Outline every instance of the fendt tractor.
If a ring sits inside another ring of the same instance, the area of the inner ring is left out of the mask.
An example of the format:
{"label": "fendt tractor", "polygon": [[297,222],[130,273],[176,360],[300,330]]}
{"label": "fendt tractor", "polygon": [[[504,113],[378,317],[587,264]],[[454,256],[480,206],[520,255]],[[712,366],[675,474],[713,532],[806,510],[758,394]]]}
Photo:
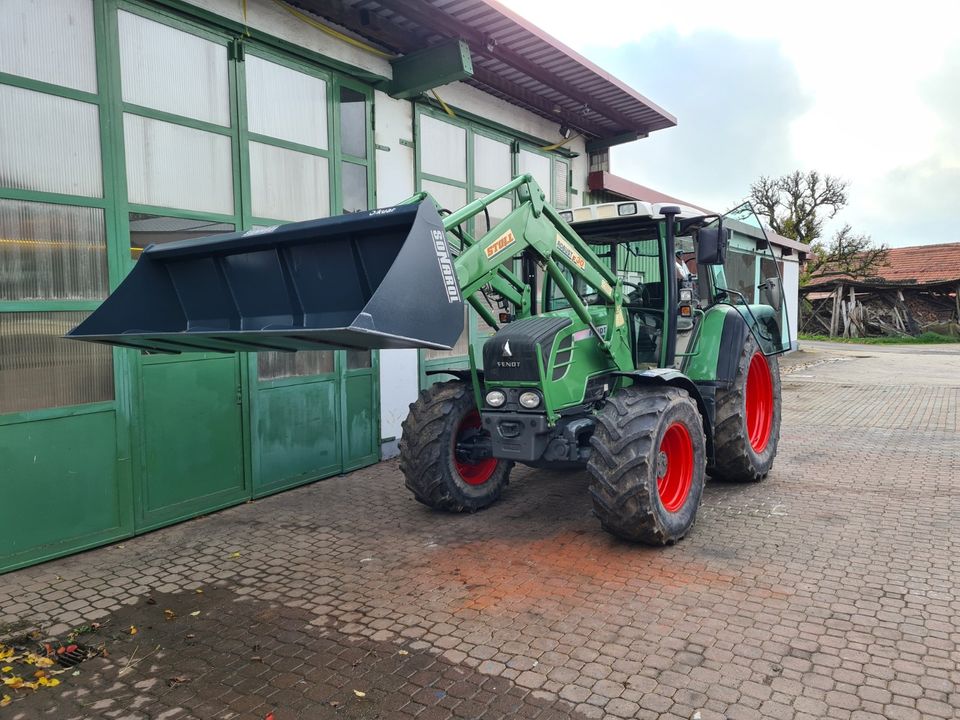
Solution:
{"label": "fendt tractor", "polygon": [[[423,192],[395,207],[226,235],[150,246],[114,293],[68,337],[160,353],[412,348],[451,349],[464,331],[464,301],[493,329],[479,353],[469,350],[469,369],[444,371],[449,380],[430,385],[411,406],[400,441],[400,467],[412,496],[428,507],[456,512],[481,510],[498,500],[515,463],[541,468],[586,469],[594,510],[606,530],[621,538],[657,545],[679,541],[694,524],[707,473],[717,480],[756,481],[766,477],[776,456],[780,425],[780,382],[777,355],[790,348],[786,313],[776,261],[759,263],[773,275],[729,287],[724,263],[731,232],[755,238],[755,250],[770,253],[761,225],[747,204],[719,218],[676,206],[630,201],[559,211],[544,201],[544,194],[531,175],[525,175],[451,213]],[[516,208],[500,222],[490,222],[490,206],[500,198],[511,198]]]}

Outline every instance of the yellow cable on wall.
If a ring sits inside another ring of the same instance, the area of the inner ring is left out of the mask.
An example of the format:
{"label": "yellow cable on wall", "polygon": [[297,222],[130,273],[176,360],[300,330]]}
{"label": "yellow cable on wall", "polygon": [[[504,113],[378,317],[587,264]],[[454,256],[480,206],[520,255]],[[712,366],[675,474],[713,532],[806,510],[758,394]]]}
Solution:
{"label": "yellow cable on wall", "polygon": [[435,90],[431,89],[431,93],[434,97],[439,103],[448,116],[452,117],[456,117],[454,112],[440,97]]}
{"label": "yellow cable on wall", "polygon": [[296,18],[309,25],[335,38],[353,46],[385,59],[393,59],[393,55],[365,43],[342,33],[321,23],[290,6],[281,0],[273,0],[273,2]]}

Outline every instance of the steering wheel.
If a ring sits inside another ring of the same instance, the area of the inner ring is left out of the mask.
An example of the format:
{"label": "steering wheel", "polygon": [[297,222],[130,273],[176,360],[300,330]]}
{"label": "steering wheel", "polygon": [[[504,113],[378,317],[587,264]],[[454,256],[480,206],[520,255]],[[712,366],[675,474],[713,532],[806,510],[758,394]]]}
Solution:
{"label": "steering wheel", "polygon": [[631,296],[625,304],[634,309],[642,309],[633,307],[638,305],[647,306],[650,302],[650,298],[648,290],[644,284],[626,281],[621,282],[625,286],[635,288],[635,293],[630,293]]}

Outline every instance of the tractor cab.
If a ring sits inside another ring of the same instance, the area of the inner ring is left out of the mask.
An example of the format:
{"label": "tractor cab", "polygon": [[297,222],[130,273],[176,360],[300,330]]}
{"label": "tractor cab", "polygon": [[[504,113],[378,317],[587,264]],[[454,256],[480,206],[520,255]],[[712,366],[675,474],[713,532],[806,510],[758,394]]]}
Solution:
{"label": "tractor cab", "polygon": [[[624,296],[623,306],[629,316],[634,357],[638,366],[683,366],[684,359],[697,352],[695,339],[705,311],[718,302],[737,306],[746,317],[766,355],[790,349],[779,272],[761,223],[748,205],[741,206],[723,216],[707,215],[692,207],[631,201],[590,205],[561,212],[561,216],[622,281]],[[763,258],[762,269],[776,271],[775,277],[759,277],[749,286],[728,287],[726,268],[726,248],[735,233],[740,246],[752,244]],[[560,289],[547,276],[543,288],[543,310],[560,310],[569,306]],[[603,301],[580,277],[569,279],[586,304]],[[669,243],[664,210],[675,211],[673,242]],[[671,275],[677,278],[676,301],[668,302]],[[663,340],[673,334],[676,338],[671,352]]]}

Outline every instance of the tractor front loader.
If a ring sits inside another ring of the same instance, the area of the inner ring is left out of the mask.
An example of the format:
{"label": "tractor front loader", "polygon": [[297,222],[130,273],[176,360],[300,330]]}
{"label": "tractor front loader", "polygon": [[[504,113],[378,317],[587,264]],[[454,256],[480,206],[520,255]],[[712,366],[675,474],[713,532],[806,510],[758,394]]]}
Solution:
{"label": "tractor front loader", "polygon": [[[556,211],[531,176],[523,175],[485,197],[449,213],[422,192],[399,206],[263,230],[150,246],[118,290],[68,337],[162,353],[197,351],[288,351],[340,348],[451,348],[464,330],[464,301],[494,330],[479,354],[469,349],[469,370],[444,371],[452,379],[429,386],[412,405],[400,441],[400,466],[411,494],[429,507],[451,511],[476,511],[497,501],[515,463],[548,468],[587,468],[594,510],[605,529],[622,538],[653,544],[674,543],[690,530],[700,504],[706,473],[723,480],[754,481],[766,477],[776,455],[780,424],[780,385],[777,355],[790,347],[779,275],[728,288],[724,257],[731,232],[756,238],[756,248],[769,248],[749,205],[721,217],[700,215],[676,206],[630,202]],[[517,200],[513,212],[490,228],[488,207],[505,196]],[[467,232],[486,218],[485,232]],[[696,277],[684,261],[696,258]]]}

